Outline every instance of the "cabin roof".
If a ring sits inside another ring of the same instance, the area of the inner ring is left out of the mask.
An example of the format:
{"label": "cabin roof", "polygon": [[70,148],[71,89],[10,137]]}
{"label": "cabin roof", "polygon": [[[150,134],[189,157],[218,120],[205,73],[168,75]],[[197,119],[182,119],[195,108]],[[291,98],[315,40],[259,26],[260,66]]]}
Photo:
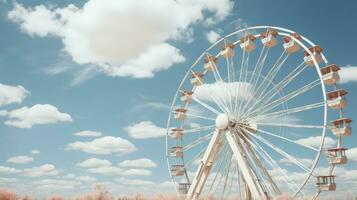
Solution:
{"label": "cabin roof", "polygon": [[329,100],[334,99],[338,97],[341,97],[346,95],[349,93],[345,90],[343,89],[339,89],[334,91],[329,92],[326,94]]}
{"label": "cabin roof", "polygon": [[333,175],[320,175],[315,177],[320,178],[329,178],[330,177],[334,178],[337,176]]}
{"label": "cabin roof", "polygon": [[352,121],[352,119],[348,118],[340,118],[342,119],[338,119],[331,121],[332,124],[336,126],[346,123],[351,123]]}
{"label": "cabin roof", "polygon": [[173,128],[170,130],[175,131],[183,131],[185,129],[179,128]]}
{"label": "cabin roof", "polygon": [[348,149],[344,148],[331,148],[326,151],[331,152],[338,152],[345,151]]}
{"label": "cabin roof", "polygon": [[185,95],[192,95],[194,92],[186,90],[187,91],[183,91],[182,95],[184,96]]}
{"label": "cabin roof", "polygon": [[187,110],[183,108],[178,108],[174,110],[177,112],[181,112],[185,113]]}
{"label": "cabin roof", "polygon": [[322,75],[332,72],[330,71],[335,72],[336,72],[340,70],[340,66],[339,68],[336,64],[330,64],[332,65],[328,65],[320,69],[322,74],[324,74]]}
{"label": "cabin roof", "polygon": [[225,50],[227,48],[231,48],[232,49],[236,46],[232,43],[225,43],[225,44],[221,46],[221,50]]}
{"label": "cabin roof", "polygon": [[192,78],[201,77],[205,76],[204,75],[203,73],[199,72],[193,72],[192,74]]}
{"label": "cabin roof", "polygon": [[[309,50],[313,53],[320,53],[324,50],[319,46],[318,45],[314,46],[307,49]],[[304,52],[305,56],[306,56],[310,55],[308,51],[306,49]]]}
{"label": "cabin roof", "polygon": [[300,35],[297,33],[293,33],[289,36],[285,36],[283,39],[285,43],[287,43],[291,41],[291,37],[293,37],[299,40],[301,40],[302,39]]}
{"label": "cabin roof", "polygon": [[276,30],[272,29],[268,29],[268,30],[261,33],[260,32],[260,37],[264,38],[268,36],[270,34],[275,37],[279,34],[278,33]]}
{"label": "cabin roof", "polygon": [[256,38],[254,35],[250,34],[247,34],[249,35],[240,38],[240,43],[243,43],[247,41],[248,40],[254,41]]}
{"label": "cabin roof", "polygon": [[204,60],[205,63],[207,63],[211,61],[212,62],[216,62],[217,60],[217,58],[215,56],[211,55],[207,55]]}

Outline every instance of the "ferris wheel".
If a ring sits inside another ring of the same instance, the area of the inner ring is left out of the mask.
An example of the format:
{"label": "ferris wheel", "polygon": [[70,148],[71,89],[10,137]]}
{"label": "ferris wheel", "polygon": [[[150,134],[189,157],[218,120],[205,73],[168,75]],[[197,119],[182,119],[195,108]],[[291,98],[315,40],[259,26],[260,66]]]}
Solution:
{"label": "ferris wheel", "polygon": [[284,28],[267,26],[256,26],[247,28],[231,33],[210,46],[194,63],[188,70],[181,82],[174,98],[167,124],[166,149],[167,161],[171,178],[177,192],[188,200],[210,195],[217,198],[226,199],[233,197],[241,199],[268,199],[287,194],[296,198],[309,196],[314,199],[323,191],[335,191],[336,187],[334,170],[335,166],[347,163],[346,150],[343,146],[342,138],[351,135],[352,131],[350,127],[351,119],[344,117],[346,91],[337,87],[339,66],[333,64],[329,64],[323,53],[323,49],[298,33]]}

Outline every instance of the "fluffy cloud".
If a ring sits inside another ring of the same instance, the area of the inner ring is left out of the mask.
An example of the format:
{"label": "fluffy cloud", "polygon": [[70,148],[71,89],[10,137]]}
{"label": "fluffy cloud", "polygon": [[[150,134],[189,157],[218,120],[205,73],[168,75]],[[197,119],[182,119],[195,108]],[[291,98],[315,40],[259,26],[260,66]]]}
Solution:
{"label": "fluffy cloud", "polygon": [[[303,164],[308,167],[312,166],[312,165],[314,161],[313,159],[305,158],[297,158],[297,160]],[[297,164],[291,160],[286,158],[283,158],[279,160],[279,162],[290,165],[291,164]]]}
{"label": "fluffy cloud", "polygon": [[33,177],[50,176],[54,176],[59,174],[59,172],[54,165],[50,164],[45,164],[43,165],[38,167],[28,168],[23,170],[23,174],[24,176]]}
{"label": "fluffy cloud", "polygon": [[45,124],[52,124],[60,122],[71,122],[73,121],[70,115],[66,113],[62,113],[55,107],[51,105],[47,104],[37,104],[31,107],[24,107],[17,109],[5,113],[3,114],[9,118],[5,122],[6,125],[13,126],[21,128],[30,128],[34,125]]}
{"label": "fluffy cloud", "polygon": [[160,137],[164,136],[166,134],[166,130],[167,129],[156,126],[153,122],[149,121],[143,121],[136,124],[125,127],[124,129],[130,136],[131,137],[137,139],[143,139]]}
{"label": "fluffy cloud", "polygon": [[13,163],[21,164],[26,163],[32,162],[34,159],[32,157],[26,156],[17,156],[9,158],[6,162]]}
{"label": "fluffy cloud", "polygon": [[146,158],[142,158],[142,159],[131,160],[127,160],[123,161],[118,164],[121,167],[125,167],[142,168],[152,168],[157,167],[157,164],[151,160]]}
{"label": "fluffy cloud", "polygon": [[13,168],[2,166],[0,166],[0,173],[7,174],[12,174],[19,173],[22,171],[14,168]]}
{"label": "fluffy cloud", "polygon": [[14,22],[20,24],[21,29],[28,34],[42,37],[50,35],[60,37],[64,45],[64,50],[70,54],[75,62],[79,64],[94,64],[102,71],[110,76],[129,76],[139,78],[152,78],[155,72],[166,70],[174,64],[186,61],[180,51],[168,42],[175,40],[182,40],[192,36],[192,25],[202,22],[207,25],[213,24],[225,18],[233,8],[233,3],[229,0],[223,0],[219,3],[213,0],[197,0],[193,1],[181,0],[149,0],[137,1],[125,0],[121,1],[113,0],[88,0],[80,9],[72,5],[62,8],[51,8],[40,5],[33,8],[25,8],[22,4],[15,3],[13,10],[8,13],[8,18]]}
{"label": "fluffy cloud", "polygon": [[112,154],[116,153],[119,154],[128,153],[132,152],[136,150],[136,147],[129,141],[120,137],[105,136],[105,137],[98,138],[93,140],[94,141],[86,142],[79,141],[72,143],[70,143],[67,148],[67,150],[75,150],[82,151],[87,153],[96,154]]}
{"label": "fluffy cloud", "polygon": [[0,83],[0,106],[15,103],[20,103],[31,93],[22,86],[15,86],[5,85]]}
{"label": "fluffy cloud", "polygon": [[110,166],[112,165],[110,161],[106,160],[103,160],[95,158],[91,158],[89,159],[88,159],[79,163],[77,163],[77,166],[84,168],[94,168]]}
{"label": "fluffy cloud", "polygon": [[206,33],[206,37],[209,42],[212,43],[216,42],[221,36],[220,35],[220,34],[212,30],[210,32]]}
{"label": "fluffy cloud", "polygon": [[17,179],[15,178],[4,178],[0,177],[0,184],[6,184],[13,183],[17,182]]}
{"label": "fluffy cloud", "polygon": [[229,83],[225,82],[217,82],[213,83],[207,83],[197,87],[193,96],[198,99],[203,100],[210,101],[214,101],[211,96],[220,100],[221,102],[227,99],[234,98],[240,98],[246,100],[252,99],[253,97],[252,85],[249,83],[233,82]]}
{"label": "fluffy cloud", "polygon": [[350,148],[352,149],[348,149],[346,153],[347,156],[350,161],[357,161],[357,148]]}
{"label": "fluffy cloud", "polygon": [[[319,148],[322,138],[321,136],[312,136],[310,137],[304,138],[296,140],[296,142],[302,144],[317,148]],[[324,146],[325,147],[332,147],[336,145],[336,140],[330,137],[325,137]]]}
{"label": "fluffy cloud", "polygon": [[116,179],[115,180],[115,181],[124,185],[135,186],[142,186],[153,185],[154,183],[155,182],[145,180],[137,179],[132,179],[122,178],[118,178]]}
{"label": "fluffy cloud", "polygon": [[63,189],[72,189],[78,187],[83,184],[80,181],[76,180],[70,180],[52,179],[42,179],[44,180],[35,181],[34,180],[33,185],[35,185],[36,189],[42,190],[46,190]]}
{"label": "fluffy cloud", "polygon": [[39,154],[42,153],[38,150],[33,150],[32,149],[31,154]]}
{"label": "fluffy cloud", "polygon": [[87,130],[86,131],[82,131],[74,133],[72,134],[76,136],[89,137],[98,137],[102,135],[102,133],[100,132],[93,131]]}
{"label": "fluffy cloud", "polygon": [[[112,175],[121,176],[147,176],[151,175],[151,171],[144,169],[123,169],[119,167],[113,166],[111,162],[107,160],[101,160],[96,158],[92,158],[79,163],[77,163],[77,166],[84,168],[85,168],[91,173],[99,174],[107,176],[114,176]],[[139,168],[143,168],[143,166],[139,166]]]}
{"label": "fluffy cloud", "polygon": [[339,71],[340,79],[340,83],[341,83],[356,82],[357,80],[357,67],[355,66],[348,65],[344,67],[341,67],[341,70]]}

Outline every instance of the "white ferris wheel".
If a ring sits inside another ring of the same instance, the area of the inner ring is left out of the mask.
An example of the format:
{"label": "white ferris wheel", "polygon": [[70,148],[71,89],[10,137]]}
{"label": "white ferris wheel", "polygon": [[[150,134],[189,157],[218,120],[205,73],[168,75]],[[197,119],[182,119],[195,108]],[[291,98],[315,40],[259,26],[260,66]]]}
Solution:
{"label": "white ferris wheel", "polygon": [[337,88],[339,67],[334,64],[329,64],[320,47],[296,32],[284,28],[267,26],[256,26],[247,28],[231,33],[210,46],[194,63],[188,70],[180,84],[173,101],[167,125],[166,152],[169,170],[176,191],[188,200],[197,199],[201,196],[211,195],[216,198],[227,199],[235,196],[241,199],[270,199],[285,194],[297,198],[309,196],[314,199],[323,191],[335,191],[336,187],[334,169],[336,165],[347,163],[346,150],[342,142],[342,138],[351,134],[350,119],[344,117],[343,110],[346,106],[345,90]]}

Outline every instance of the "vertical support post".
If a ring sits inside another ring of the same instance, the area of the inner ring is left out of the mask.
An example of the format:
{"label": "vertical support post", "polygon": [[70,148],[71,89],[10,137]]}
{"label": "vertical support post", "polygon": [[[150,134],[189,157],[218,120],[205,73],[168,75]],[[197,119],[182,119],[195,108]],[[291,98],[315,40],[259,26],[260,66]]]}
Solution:
{"label": "vertical support post", "polygon": [[237,143],[231,132],[226,132],[226,136],[228,143],[232,150],[233,154],[235,157],[241,170],[243,177],[245,182],[249,188],[251,195],[253,199],[261,199],[265,197],[263,190],[259,184],[256,184],[254,179],[252,170],[249,166],[244,157],[244,155],[242,155],[242,150]]}
{"label": "vertical support post", "polygon": [[192,182],[188,192],[186,196],[186,200],[194,200],[198,199],[199,196],[202,191],[203,188],[212,168],[212,166],[216,158],[216,156],[220,149],[221,145],[220,141],[220,137],[221,133],[218,129],[216,129],[209,143],[197,172]]}

